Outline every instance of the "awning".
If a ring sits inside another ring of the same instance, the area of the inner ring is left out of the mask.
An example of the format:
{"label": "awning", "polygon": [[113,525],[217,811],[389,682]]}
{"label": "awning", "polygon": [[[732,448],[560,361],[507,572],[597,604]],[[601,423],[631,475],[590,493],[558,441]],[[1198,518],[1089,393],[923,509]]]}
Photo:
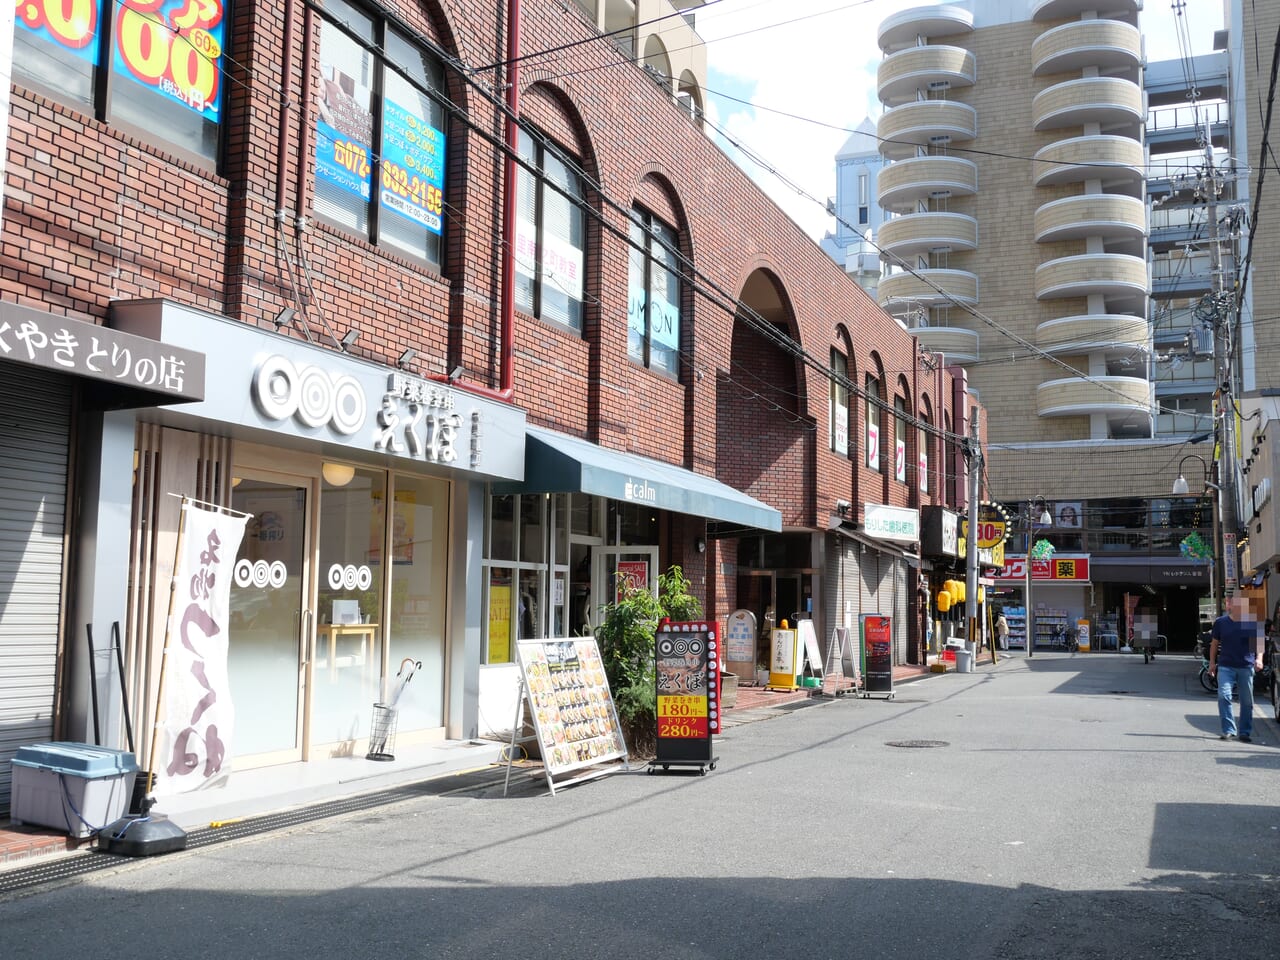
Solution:
{"label": "awning", "polygon": [[530,427],[527,431],[525,454],[525,478],[523,483],[501,482],[492,487],[498,493],[583,493],[775,532],[781,531],[781,514],[776,509],[712,478],[663,462],[599,446],[586,440],[551,431]]}
{"label": "awning", "polygon": [[1209,586],[1210,565],[1204,560],[1178,557],[1152,557],[1148,556],[1114,557],[1095,554],[1091,556],[1090,579],[1096,583],[1124,583],[1163,586],[1181,584],[1192,586]]}

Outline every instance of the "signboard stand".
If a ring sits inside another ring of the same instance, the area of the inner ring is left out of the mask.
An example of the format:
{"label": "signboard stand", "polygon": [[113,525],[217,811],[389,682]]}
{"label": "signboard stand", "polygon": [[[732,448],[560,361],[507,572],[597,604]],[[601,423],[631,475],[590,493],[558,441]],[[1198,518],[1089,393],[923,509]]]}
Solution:
{"label": "signboard stand", "polygon": [[[591,637],[525,640],[516,643],[516,657],[522,677],[511,747],[508,752],[504,796],[509,785],[522,707],[526,702],[543,759],[544,771],[550,793],[554,796],[557,786],[566,786],[630,768],[625,744],[596,641]],[[557,781],[555,777],[573,773],[571,778]],[[607,764],[620,759],[622,764]]]}
{"label": "signboard stand", "polygon": [[823,672],[821,692],[825,696],[843,696],[848,690],[857,690],[857,679],[846,674],[844,664],[845,655],[849,644],[848,632],[847,628],[835,627],[829,642],[826,665]]}
{"label": "signboard stand", "polygon": [[864,614],[861,616],[865,665],[863,698],[868,699],[872,693],[884,694],[887,700],[894,700],[892,660],[892,617],[880,614]]}
{"label": "signboard stand", "polygon": [[777,628],[772,631],[771,640],[770,673],[766,689],[790,692],[797,689],[797,676],[799,667],[798,630]]}
{"label": "signboard stand", "polygon": [[713,753],[713,735],[720,732],[720,695],[719,662],[721,653],[715,626],[704,622],[680,622],[662,621],[656,633],[656,665],[657,734],[655,759],[649,762],[648,772],[653,775],[660,766],[665,773],[673,767],[694,767],[703,775],[715,769],[718,759]]}

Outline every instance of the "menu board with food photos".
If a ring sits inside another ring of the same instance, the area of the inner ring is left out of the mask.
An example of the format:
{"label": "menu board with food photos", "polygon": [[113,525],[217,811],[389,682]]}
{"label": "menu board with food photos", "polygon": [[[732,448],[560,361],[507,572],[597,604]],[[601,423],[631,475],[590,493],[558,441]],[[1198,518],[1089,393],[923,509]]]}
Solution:
{"label": "menu board with food photos", "polygon": [[626,759],[627,753],[598,646],[593,637],[566,639],[520,640],[517,645],[517,654],[532,717],[548,780],[554,790],[552,776],[618,759]]}

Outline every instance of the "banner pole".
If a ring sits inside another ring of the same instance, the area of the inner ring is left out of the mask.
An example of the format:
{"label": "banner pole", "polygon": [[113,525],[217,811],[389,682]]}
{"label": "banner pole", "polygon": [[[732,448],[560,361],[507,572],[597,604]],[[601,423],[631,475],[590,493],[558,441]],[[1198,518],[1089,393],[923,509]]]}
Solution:
{"label": "banner pole", "polygon": [[164,638],[153,719],[150,748],[146,774],[147,778],[146,795],[150,794],[154,786],[157,743],[159,738],[160,712],[163,701],[168,655],[175,604],[176,590],[176,575],[185,532],[187,504],[193,501],[185,496],[180,496],[182,500],[170,582],[170,594],[165,626]]}

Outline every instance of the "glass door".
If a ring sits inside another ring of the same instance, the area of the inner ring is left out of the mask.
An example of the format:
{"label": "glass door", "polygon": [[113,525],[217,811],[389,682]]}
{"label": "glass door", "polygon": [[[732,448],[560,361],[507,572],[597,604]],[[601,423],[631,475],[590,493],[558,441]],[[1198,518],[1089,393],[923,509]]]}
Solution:
{"label": "glass door", "polygon": [[235,766],[242,768],[303,759],[307,654],[314,625],[310,614],[312,591],[309,559],[312,534],[313,481],[303,477],[245,475],[235,478],[232,494],[232,508],[251,514],[236,562],[230,597],[228,673],[236,715],[231,749]]}

